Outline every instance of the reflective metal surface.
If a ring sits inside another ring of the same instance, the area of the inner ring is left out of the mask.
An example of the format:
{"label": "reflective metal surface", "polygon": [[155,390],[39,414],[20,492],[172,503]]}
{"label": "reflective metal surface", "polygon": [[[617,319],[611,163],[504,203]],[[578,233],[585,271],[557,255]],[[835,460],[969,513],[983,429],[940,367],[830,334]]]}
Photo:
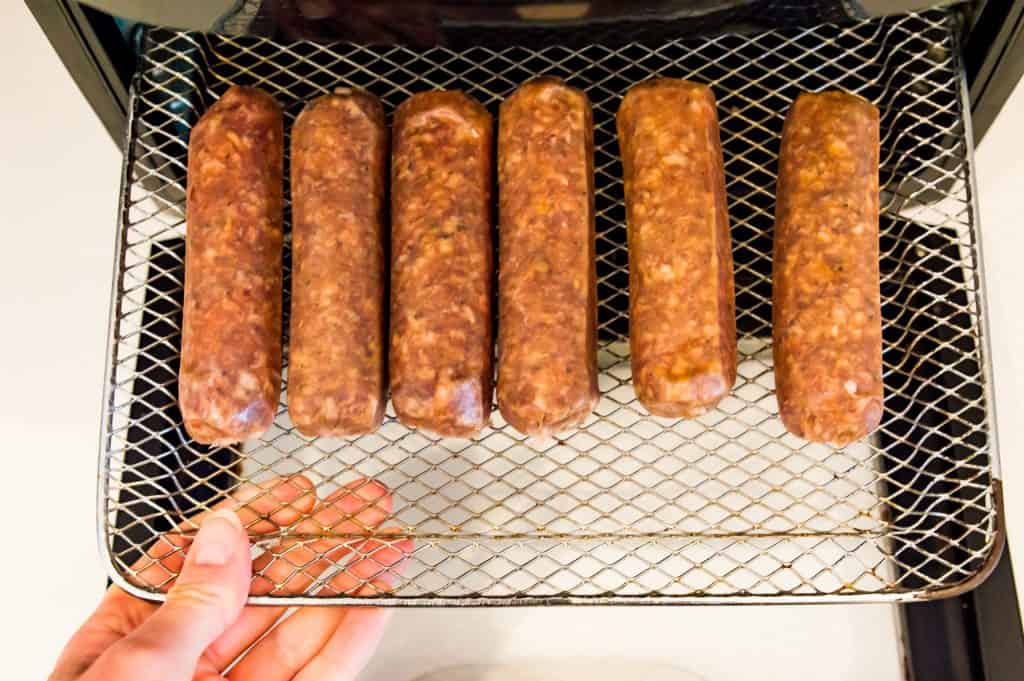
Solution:
{"label": "reflective metal surface", "polygon": [[[134,85],[122,191],[100,463],[99,535],[112,579],[139,595],[160,598],[195,527],[182,525],[159,560],[139,559],[155,532],[167,532],[242,484],[302,473],[323,495],[364,476],[378,478],[394,492],[394,508],[370,550],[366,532],[308,523],[310,512],[277,500],[272,512],[295,511],[279,532],[255,517],[250,525],[263,586],[253,602],[357,602],[411,605],[586,603],[718,603],[920,599],[947,595],[976,584],[998,555],[1002,540],[996,447],[964,86],[951,14],[935,11],[853,24],[697,40],[605,45],[414,50],[399,46],[292,43],[155,30],[150,33]],[[601,401],[584,427],[545,441],[528,440],[493,415],[491,427],[474,440],[436,439],[408,429],[389,416],[378,433],[348,440],[303,438],[290,427],[283,393],[279,416],[267,436],[236,450],[203,448],[187,439],[175,401],[183,269],[184,185],[188,130],[204,110],[235,82],[263,87],[283,104],[289,125],[307,100],[340,85],[365,87],[382,98],[389,113],[413,91],[461,87],[496,112],[498,102],[524,80],[539,74],[557,75],[586,90],[594,104]],[[784,114],[798,91],[830,88],[856,92],[881,108],[881,259],[886,399],[882,426],[872,437],[843,449],[808,443],[787,433],[777,417],[771,358],[771,249],[777,152]],[[740,359],[738,384],[717,409],[693,421],[653,418],[637,401],[630,381],[626,239],[614,111],[628,86],[658,73],[709,82],[718,99],[734,248]],[[415,542],[399,572],[381,565],[350,575],[361,591],[343,594],[323,588],[330,574],[350,568],[350,559],[411,537]],[[272,499],[296,497],[283,482],[240,505],[251,510]],[[317,541],[327,538],[347,545],[351,555],[317,553]],[[394,581],[390,595],[375,587],[378,576]]]}
{"label": "reflective metal surface", "polygon": [[772,28],[854,20],[918,10],[943,3],[932,0],[518,0],[180,0],[170,3],[155,3],[144,0],[85,0],[85,3],[122,18],[160,26],[241,35],[258,35],[283,40],[348,40],[371,43],[397,43],[428,46],[482,38],[494,45],[496,29],[529,27],[547,30],[545,44],[561,44],[579,28],[593,27],[600,30],[609,22],[631,22],[644,31],[657,31],[671,20],[672,38],[687,34],[706,34],[749,27]]}

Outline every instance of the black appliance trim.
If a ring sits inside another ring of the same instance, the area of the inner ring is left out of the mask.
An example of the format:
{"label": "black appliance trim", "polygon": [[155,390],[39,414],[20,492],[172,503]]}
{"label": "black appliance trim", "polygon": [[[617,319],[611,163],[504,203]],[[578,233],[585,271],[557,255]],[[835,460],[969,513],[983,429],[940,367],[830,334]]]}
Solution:
{"label": "black appliance trim", "polygon": [[904,605],[899,608],[908,681],[1017,681],[1024,668],[1024,639],[1009,550],[1007,548],[989,578],[977,588],[956,598]]}
{"label": "black appliance trim", "polygon": [[964,42],[964,61],[969,84],[975,142],[979,142],[992,124],[1024,73],[1024,0],[989,0],[981,8],[974,20]]}
{"label": "black appliance trim", "polygon": [[[955,598],[900,606],[908,678],[914,681],[1006,681],[1018,678],[1024,666],[1024,639],[1009,550],[1005,551],[990,578],[976,589]],[[113,37],[118,30],[113,18],[71,0],[24,0],[77,85],[116,142],[124,138],[128,83],[135,64],[131,47]],[[964,58],[968,73],[976,143],[981,140],[1024,72],[1024,0],[990,0],[973,4],[978,8],[964,42]]]}
{"label": "black appliance trim", "polygon": [[25,0],[26,4],[78,87],[117,145],[123,139],[127,118],[128,85],[134,68],[134,57],[130,48],[121,38],[114,19],[108,15],[70,0]]}

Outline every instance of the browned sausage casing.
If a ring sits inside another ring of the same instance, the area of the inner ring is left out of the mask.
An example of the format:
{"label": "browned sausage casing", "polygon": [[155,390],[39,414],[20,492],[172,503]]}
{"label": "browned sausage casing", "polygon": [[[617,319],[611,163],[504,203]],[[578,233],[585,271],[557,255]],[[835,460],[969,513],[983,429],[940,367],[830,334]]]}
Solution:
{"label": "browned sausage casing", "polygon": [[280,108],[270,95],[253,88],[233,87],[194,125],[189,142],[186,253],[181,366],[179,381],[179,398],[187,432],[199,443],[225,445],[260,436],[271,424],[277,409],[281,384],[282,202],[283,122]]}
{"label": "browned sausage casing", "polygon": [[596,290],[593,191],[593,129],[591,107],[586,94],[555,79],[543,78],[526,83],[501,105],[499,119],[499,300],[497,401],[503,417],[522,433],[541,436],[579,424],[592,410],[598,398],[596,359]]}
{"label": "browned sausage casing", "polygon": [[401,422],[446,436],[469,437],[480,431],[489,421],[492,395],[492,301],[493,252],[491,212],[492,126],[490,114],[478,103],[459,91],[414,94],[396,110],[393,129],[392,183],[392,244],[390,382],[394,408]]}
{"label": "browned sausage casing", "polygon": [[387,156],[387,134],[381,102],[367,92],[340,90],[309,103],[293,125],[291,143],[291,184],[293,204],[293,258],[288,407],[293,424],[305,435],[348,436],[371,432],[381,423],[385,401],[385,250],[383,214]]}
{"label": "browned sausage casing", "polygon": [[843,445],[865,436],[879,424],[882,412],[881,320],[879,282],[879,116],[877,108],[859,97],[839,92],[799,95],[785,121],[779,163],[773,268],[773,349],[777,394],[781,418],[789,431],[806,439]]}
{"label": "browned sausage casing", "polygon": [[616,117],[624,170],[630,268],[630,333],[633,382],[639,399],[653,415],[672,417],[700,415],[731,391],[736,375],[736,338],[732,254],[715,97],[707,86],[663,77],[632,87],[624,98]]}

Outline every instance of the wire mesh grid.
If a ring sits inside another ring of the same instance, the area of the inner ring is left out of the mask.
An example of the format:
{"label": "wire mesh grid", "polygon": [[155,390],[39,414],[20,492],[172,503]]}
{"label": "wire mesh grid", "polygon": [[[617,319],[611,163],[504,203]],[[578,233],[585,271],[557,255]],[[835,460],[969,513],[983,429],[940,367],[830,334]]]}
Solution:
{"label": "wire mesh grid", "polygon": [[[953,593],[978,582],[1001,548],[1000,499],[985,336],[985,312],[971,183],[969,130],[952,15],[937,10],[849,25],[653,43],[461,49],[276,42],[154,29],[148,32],[133,89],[124,170],[100,461],[99,532],[112,579],[139,595],[158,599],[175,577],[196,524],[187,519],[224,502],[243,511],[256,555],[253,602],[351,602],[434,605],[918,599]],[[432,438],[398,423],[391,408],[378,433],[351,439],[305,438],[292,429],[283,395],[277,420],[265,437],[239,448],[210,449],[188,440],[176,402],[183,271],[184,191],[188,129],[231,84],[257,85],[284,105],[287,127],[307,100],[340,85],[363,87],[380,96],[389,112],[412,92],[436,88],[463,88],[493,111],[519,83],[539,74],[556,75],[587,91],[594,105],[601,401],[583,427],[545,441],[527,439],[494,414],[490,427],[473,440]],[[827,88],[856,92],[877,103],[882,111],[881,287],[884,323],[885,416],[877,433],[843,449],[808,443],[787,433],[776,415],[770,340],[771,253],[776,159],[784,114],[798,91]],[[628,86],[656,74],[708,82],[718,96],[734,248],[740,373],[733,393],[711,412],[693,420],[653,418],[637,401],[630,381],[626,239],[614,111]],[[322,498],[342,487],[371,489],[365,478],[375,478],[392,490],[387,503],[347,505],[327,520],[312,508],[311,487]]]}

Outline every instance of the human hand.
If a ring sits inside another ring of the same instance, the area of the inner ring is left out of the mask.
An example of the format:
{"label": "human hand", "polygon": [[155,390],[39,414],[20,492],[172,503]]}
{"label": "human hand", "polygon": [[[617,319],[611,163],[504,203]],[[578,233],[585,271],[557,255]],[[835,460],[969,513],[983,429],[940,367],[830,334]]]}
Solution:
{"label": "human hand", "polygon": [[[381,483],[361,479],[338,490],[317,504],[313,484],[303,476],[296,476],[243,487],[234,497],[189,520],[159,539],[133,567],[134,582],[168,590],[163,604],[140,600],[116,586],[109,588],[99,606],[67,643],[49,680],[53,681],[215,681],[219,680],[246,681],[353,679],[373,654],[386,622],[386,610],[363,607],[303,607],[281,620],[287,608],[275,606],[245,606],[246,594],[300,594],[321,581],[317,595],[362,594],[388,591],[404,557],[412,548],[412,541],[344,540],[336,536],[370,533],[390,515],[392,497]],[[274,534],[287,527],[290,535],[324,536],[312,541],[284,540],[252,561],[248,535]],[[323,579],[330,566],[347,563],[346,569]]]}

